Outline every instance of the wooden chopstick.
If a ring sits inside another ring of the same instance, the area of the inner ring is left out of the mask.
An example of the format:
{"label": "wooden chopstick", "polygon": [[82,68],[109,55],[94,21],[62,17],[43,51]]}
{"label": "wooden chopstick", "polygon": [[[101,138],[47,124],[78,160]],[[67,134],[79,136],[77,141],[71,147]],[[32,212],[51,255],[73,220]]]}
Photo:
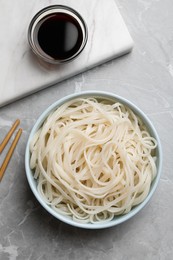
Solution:
{"label": "wooden chopstick", "polygon": [[22,133],[22,129],[20,128],[17,133],[10,147],[4,160],[0,169],[0,182],[2,179],[8,164],[10,160],[15,148]]}
{"label": "wooden chopstick", "polygon": [[20,123],[20,121],[18,118],[14,123],[9,131],[0,145],[0,153],[1,153],[7,144],[12,135],[17,127]]}

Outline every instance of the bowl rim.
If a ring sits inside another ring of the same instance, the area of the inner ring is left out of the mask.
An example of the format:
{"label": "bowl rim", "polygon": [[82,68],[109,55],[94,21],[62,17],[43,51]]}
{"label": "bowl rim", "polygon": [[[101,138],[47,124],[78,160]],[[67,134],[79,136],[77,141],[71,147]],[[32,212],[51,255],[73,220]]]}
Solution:
{"label": "bowl rim", "polygon": [[[112,227],[122,223],[128,220],[138,213],[149,201],[153,195],[158,185],[160,179],[162,167],[162,160],[163,156],[162,153],[162,149],[160,139],[155,128],[153,124],[145,113],[138,107],[135,104],[123,97],[110,92],[104,91],[84,91],[82,92],[70,94],[58,100],[46,108],[42,114],[37,118],[35,123],[29,135],[26,147],[25,154],[25,170],[28,182],[31,189],[36,198],[43,208],[53,216],[59,220],[63,222],[72,226],[87,229],[100,229]],[[36,182],[33,177],[31,170],[29,166],[29,160],[30,156],[29,147],[30,142],[34,134],[39,128],[50,113],[52,111],[53,111],[64,103],[76,98],[88,98],[86,97],[104,98],[108,100],[116,100],[130,108],[134,113],[140,117],[153,137],[157,140],[157,151],[158,155],[157,168],[157,174],[151,186],[149,193],[143,202],[136,206],[127,214],[115,217],[113,220],[107,222],[95,223],[82,223],[76,222],[66,216],[64,216],[57,212],[42,200],[37,190],[36,186]]]}

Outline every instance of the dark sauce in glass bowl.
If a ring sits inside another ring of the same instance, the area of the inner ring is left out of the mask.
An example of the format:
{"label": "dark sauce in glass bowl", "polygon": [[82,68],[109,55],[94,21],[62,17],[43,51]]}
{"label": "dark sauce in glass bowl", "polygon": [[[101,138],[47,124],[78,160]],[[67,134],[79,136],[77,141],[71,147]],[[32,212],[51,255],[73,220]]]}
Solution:
{"label": "dark sauce in glass bowl", "polygon": [[47,62],[54,64],[58,64],[67,62],[72,60],[76,58],[83,50],[87,42],[88,36],[88,31],[86,23],[78,12],[70,7],[62,5],[51,5],[53,6],[48,6],[39,11],[32,19],[29,25],[28,30],[28,41],[33,52],[40,58]]}
{"label": "dark sauce in glass bowl", "polygon": [[81,28],[81,27],[77,21],[71,16],[67,14],[59,13],[55,13],[55,14],[45,17],[42,22],[42,20],[40,21],[40,25],[38,31],[37,37],[38,39],[38,43],[42,51],[46,54],[57,60],[63,60],[67,59],[71,57],[76,53],[77,53],[81,46],[83,41],[83,34]]}

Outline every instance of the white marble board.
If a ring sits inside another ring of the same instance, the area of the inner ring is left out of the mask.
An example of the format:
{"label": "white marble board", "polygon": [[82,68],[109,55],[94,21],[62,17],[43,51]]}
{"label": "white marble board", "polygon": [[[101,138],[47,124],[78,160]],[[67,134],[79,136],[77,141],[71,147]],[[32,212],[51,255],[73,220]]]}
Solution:
{"label": "white marble board", "polygon": [[[0,41],[0,107],[8,103],[61,81],[75,75],[88,69],[131,51],[133,45],[133,41],[114,1],[115,0],[48,0],[32,0],[28,1],[20,0],[13,0],[13,4],[10,0],[1,1],[0,16],[0,30],[1,34]],[[39,60],[31,51],[27,39],[27,30],[31,19],[38,11],[46,6],[54,4],[62,4],[70,6],[78,11],[83,17],[87,23],[89,35],[87,44],[84,50],[77,59],[67,64],[61,65],[50,65]]]}

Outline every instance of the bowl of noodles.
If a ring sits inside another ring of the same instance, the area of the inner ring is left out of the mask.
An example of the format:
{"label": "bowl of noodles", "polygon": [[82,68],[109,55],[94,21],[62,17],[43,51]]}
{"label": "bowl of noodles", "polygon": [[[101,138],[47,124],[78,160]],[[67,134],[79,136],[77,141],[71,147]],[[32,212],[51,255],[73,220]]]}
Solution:
{"label": "bowl of noodles", "polygon": [[129,219],[139,212],[147,203],[151,198],[158,184],[161,172],[162,162],[162,151],[160,141],[157,133],[153,125],[146,115],[136,106],[129,101],[121,97],[111,93],[99,91],[90,91],[77,94],[72,94],[59,100],[47,108],[38,119],[32,129],[27,143],[25,157],[25,166],[27,178],[33,193],[42,206],[52,215],[58,219],[72,226],[89,229],[100,229],[114,226],[123,222]]}

